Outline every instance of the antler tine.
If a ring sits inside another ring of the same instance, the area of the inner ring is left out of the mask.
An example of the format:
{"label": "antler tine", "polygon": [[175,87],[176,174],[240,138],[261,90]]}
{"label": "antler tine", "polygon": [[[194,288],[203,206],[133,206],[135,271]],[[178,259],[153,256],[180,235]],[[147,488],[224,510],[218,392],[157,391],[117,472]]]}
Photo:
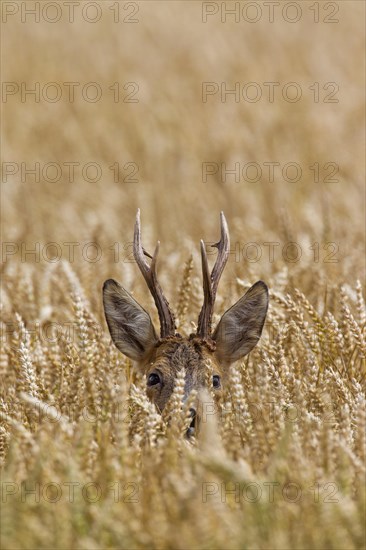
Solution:
{"label": "antler tine", "polygon": [[212,297],[212,292],[211,277],[209,271],[207,256],[205,244],[203,240],[200,241],[201,249],[202,272],[203,278],[203,285],[204,295],[209,301]]}
{"label": "antler tine", "polygon": [[210,276],[209,271],[206,250],[203,240],[201,243],[201,251],[204,297],[204,302],[199,317],[198,322],[197,335],[203,338],[209,338],[211,334],[211,327],[212,317],[217,290],[220,279],[227,262],[230,248],[230,244],[229,233],[227,224],[223,211],[220,215],[221,237],[219,242],[210,246],[218,248],[218,256]]}
{"label": "antler tine", "polygon": [[220,214],[221,236],[220,241],[211,246],[218,248],[218,257],[213,268],[211,276],[213,284],[214,293],[216,294],[217,287],[222,274],[227,262],[230,249],[230,244],[229,233],[227,223],[223,212],[221,210]]}
{"label": "antler tine", "polygon": [[[158,240],[153,256],[146,252],[142,246],[141,239],[140,209],[138,209],[136,219],[134,233],[134,242],[133,251],[135,260],[146,282],[157,308],[161,327],[161,337],[163,338],[175,334],[175,322],[173,313],[170,309],[169,304],[163,293],[160,285],[157,279],[156,268],[157,257],[159,252],[160,243]],[[145,261],[144,255],[152,258],[150,266],[146,260]]]}

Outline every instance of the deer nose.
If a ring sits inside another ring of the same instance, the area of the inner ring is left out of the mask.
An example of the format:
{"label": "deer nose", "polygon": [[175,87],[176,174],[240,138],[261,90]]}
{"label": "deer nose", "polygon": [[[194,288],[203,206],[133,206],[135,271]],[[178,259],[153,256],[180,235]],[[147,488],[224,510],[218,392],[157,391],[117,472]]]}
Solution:
{"label": "deer nose", "polygon": [[196,423],[196,418],[197,414],[195,409],[194,408],[190,408],[189,411],[192,419],[190,425],[191,428],[194,428]]}
{"label": "deer nose", "polygon": [[191,418],[191,422],[186,432],[186,437],[188,438],[194,435],[195,435],[196,426],[196,422],[197,414],[195,409],[194,408],[190,408],[189,410]]}

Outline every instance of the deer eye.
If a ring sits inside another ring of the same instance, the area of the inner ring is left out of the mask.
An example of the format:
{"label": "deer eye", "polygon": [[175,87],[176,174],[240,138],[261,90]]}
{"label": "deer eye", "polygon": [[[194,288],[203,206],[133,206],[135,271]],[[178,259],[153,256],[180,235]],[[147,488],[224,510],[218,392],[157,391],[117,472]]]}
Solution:
{"label": "deer eye", "polygon": [[220,376],[218,375],[214,375],[213,378],[213,387],[215,388],[219,388],[221,385]]}
{"label": "deer eye", "polygon": [[159,375],[156,373],[152,373],[148,376],[147,385],[149,386],[153,386],[159,384],[161,381]]}

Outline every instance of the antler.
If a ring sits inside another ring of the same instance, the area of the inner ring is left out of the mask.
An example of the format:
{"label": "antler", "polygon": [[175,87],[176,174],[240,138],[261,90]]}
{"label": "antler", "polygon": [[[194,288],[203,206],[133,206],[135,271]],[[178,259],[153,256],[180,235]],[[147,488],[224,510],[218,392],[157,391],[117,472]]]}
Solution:
{"label": "antler", "polygon": [[[160,243],[158,240],[153,256],[147,253],[142,246],[141,239],[140,210],[138,208],[136,219],[134,233],[134,242],[133,251],[135,260],[142,274],[153,297],[158,311],[161,329],[161,338],[167,337],[175,334],[175,321],[173,313],[170,309],[168,301],[163,294],[162,289],[157,279],[156,270],[156,262],[159,250]],[[144,255],[152,259],[150,267],[146,260],[145,261]]]}
{"label": "antler", "polygon": [[221,233],[221,237],[219,242],[210,246],[218,248],[218,256],[210,276],[208,265],[205,243],[201,239],[201,247],[202,269],[203,279],[204,301],[198,320],[197,335],[203,338],[210,338],[212,317],[216,295],[216,293],[221,276],[227,262],[230,248],[229,234],[226,220],[223,212],[220,213]]}

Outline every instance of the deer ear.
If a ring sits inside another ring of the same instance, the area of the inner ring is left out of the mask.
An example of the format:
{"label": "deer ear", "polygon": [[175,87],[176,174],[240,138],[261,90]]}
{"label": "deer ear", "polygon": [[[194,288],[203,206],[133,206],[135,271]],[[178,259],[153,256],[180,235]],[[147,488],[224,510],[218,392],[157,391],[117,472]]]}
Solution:
{"label": "deer ear", "polygon": [[111,337],[114,343],[119,350],[128,357],[139,362],[147,356],[154,346],[158,339],[153,325],[150,316],[126,290],[113,279],[108,279],[103,286],[103,302],[105,315]]}
{"label": "deer ear", "polygon": [[258,281],[248,290],[244,296],[229,309],[224,314],[214,332],[213,338],[216,342],[216,354],[220,362],[224,365],[228,365],[240,359],[246,355],[255,347],[261,335],[268,307],[268,289],[264,282]]}

